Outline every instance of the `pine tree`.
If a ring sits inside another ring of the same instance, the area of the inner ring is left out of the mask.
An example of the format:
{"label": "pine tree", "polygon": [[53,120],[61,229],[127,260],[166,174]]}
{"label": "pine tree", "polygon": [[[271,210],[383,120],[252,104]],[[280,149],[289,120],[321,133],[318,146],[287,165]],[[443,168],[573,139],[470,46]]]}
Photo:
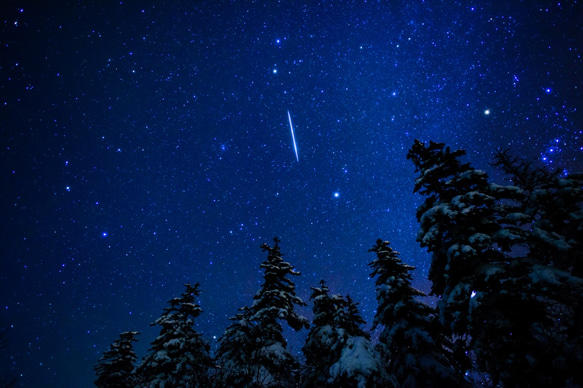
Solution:
{"label": "pine tree", "polygon": [[[533,325],[545,318],[541,302],[529,286],[528,274],[533,264],[526,259],[513,257],[512,251],[528,242],[528,233],[522,228],[529,219],[520,201],[525,197],[524,191],[515,187],[506,187],[490,184],[485,173],[458,161],[466,153],[461,150],[453,152],[441,143],[430,142],[429,147],[416,140],[407,157],[413,161],[419,174],[414,190],[426,196],[425,202],[418,208],[417,216],[420,223],[418,240],[432,255],[430,278],[433,282],[432,293],[441,297],[437,305],[442,324],[458,337],[458,348],[463,349],[462,340],[470,341],[468,348],[474,351],[478,366],[489,374],[495,383],[501,381],[514,386],[526,370],[532,370],[528,360],[541,356],[540,343],[533,336]],[[525,329],[519,330],[520,325],[526,325]]]}
{"label": "pine tree", "polygon": [[391,248],[388,241],[383,241],[379,239],[370,251],[375,252],[378,257],[369,264],[373,271],[370,276],[375,279],[378,308],[373,323],[373,329],[379,325],[383,326],[379,341],[383,356],[388,363],[389,372],[397,379],[399,387],[463,387],[468,385],[456,369],[451,352],[452,345],[449,340],[441,331],[441,326],[435,321],[435,310],[417,299],[426,295],[410,285],[412,280],[410,272],[415,268],[402,263],[398,253]]}
{"label": "pine tree", "polygon": [[417,240],[433,255],[428,279],[432,281],[432,294],[441,297],[438,307],[442,323],[455,334],[460,335],[466,334],[470,296],[475,287],[476,271],[484,271],[488,265],[496,265],[503,263],[504,257],[493,246],[492,236],[500,229],[499,224],[495,222],[494,208],[495,198],[490,194],[487,173],[472,168],[469,163],[462,164],[459,159],[466,153],[462,150],[452,151],[442,143],[430,142],[429,147],[416,139],[406,158],[412,160],[419,175],[415,182],[415,191],[425,196],[425,201],[417,210],[417,218],[420,224]]}
{"label": "pine tree", "polygon": [[339,318],[339,327],[345,328],[344,329],[349,336],[354,337],[365,337],[366,339],[370,339],[370,335],[365,331],[363,330],[362,326],[366,324],[366,322],[362,317],[358,308],[358,303],[354,302],[350,295],[347,295],[342,301],[343,309],[339,310],[342,314]]}
{"label": "pine tree", "polygon": [[133,342],[136,341],[135,336],[140,333],[133,331],[128,331],[120,334],[119,338],[114,341],[109,350],[105,352],[99,360],[98,364],[94,368],[98,377],[95,383],[96,387],[105,388],[124,388],[134,386],[134,377],[133,372],[135,367],[134,364],[137,358],[133,348]]}
{"label": "pine tree", "polygon": [[138,369],[142,382],[139,386],[152,387],[204,387],[209,386],[208,375],[208,368],[213,365],[209,352],[210,346],[193,327],[194,320],[203,312],[196,300],[200,293],[198,282],[193,287],[190,283],[185,285],[185,290],[182,295],[169,301],[169,307],[165,308],[163,315],[152,324],[162,327],[159,336],[153,341],[150,351]]}
{"label": "pine tree", "polygon": [[249,320],[249,310],[243,307],[242,312],[229,319],[233,322],[226,329],[223,335],[219,340],[219,346],[217,352],[217,364],[220,365],[214,381],[214,386],[218,388],[227,387],[251,387],[257,371],[259,362],[257,358],[260,351],[259,335],[257,327],[254,323]]}
{"label": "pine tree", "polygon": [[312,288],[312,294],[314,317],[312,327],[302,350],[306,358],[306,367],[303,376],[303,386],[308,387],[386,387],[390,383],[382,366],[377,353],[371,345],[368,333],[363,330],[361,325],[366,323],[360,314],[357,304],[349,297],[344,298],[340,295],[330,295],[328,288],[322,279],[319,288]]}
{"label": "pine tree", "polygon": [[505,386],[562,386],[582,383],[580,369],[573,366],[582,360],[583,349],[581,287],[583,280],[577,275],[580,269],[582,217],[581,204],[581,177],[576,174],[564,179],[511,157],[506,153],[498,153],[496,164],[510,174],[515,186],[503,186],[489,183],[486,174],[460,162],[463,151],[451,151],[442,144],[430,142],[429,147],[417,140],[408,154],[419,173],[414,189],[427,197],[418,209],[417,216],[420,222],[419,241],[432,255],[430,277],[433,282],[432,293],[441,297],[438,308],[442,323],[460,338],[468,341],[479,368],[489,374],[494,385],[500,382]]}
{"label": "pine tree", "polygon": [[313,322],[305,344],[302,350],[306,358],[306,367],[303,376],[303,385],[306,387],[325,387],[332,386],[327,382],[330,378],[330,368],[341,356],[344,338],[342,338],[337,326],[337,311],[342,309],[342,298],[338,295],[329,295],[329,290],[324,280],[321,280],[319,288],[311,287],[312,291],[311,300],[313,300]]}
{"label": "pine tree", "polygon": [[358,310],[358,305],[348,296],[345,298],[339,297],[340,306],[335,312],[334,320],[339,339],[340,356],[329,369],[330,375],[328,382],[330,387],[373,387],[384,388],[394,386],[394,382],[387,374],[385,368],[382,364],[379,353],[374,348],[371,343],[369,334],[361,328],[366,323]]}
{"label": "pine tree", "polygon": [[578,277],[583,277],[583,174],[571,174],[564,177],[556,177],[546,184],[536,188],[531,195],[531,206],[526,210],[534,219],[531,253],[544,264],[569,272]]}
{"label": "pine tree", "polygon": [[[550,171],[510,155],[509,151],[496,152],[494,165],[501,168],[517,186],[503,187],[494,185],[497,192],[512,192],[512,196],[502,195],[505,216],[501,217],[504,233],[508,228],[508,219],[514,221],[520,237],[509,239],[510,242],[526,243],[526,249],[519,250],[515,248],[504,276],[498,273],[488,279],[490,283],[497,282],[505,292],[497,298],[484,303],[478,294],[472,304],[477,324],[485,337],[481,340],[477,335],[476,344],[482,355],[481,362],[490,368],[492,374],[507,385],[524,386],[543,384],[551,386],[583,385],[583,371],[578,367],[583,361],[583,290],[582,285],[583,203],[582,199],[583,174],[572,174],[560,177],[558,171]],[[497,317],[498,326],[487,327],[479,322]],[[496,336],[501,339],[493,343],[486,338]],[[515,371],[520,368],[522,372],[519,376]]]}
{"label": "pine tree", "polygon": [[[227,330],[221,340],[218,353],[220,366],[219,379],[225,379],[221,384],[235,384],[232,386],[273,387],[294,387],[298,378],[299,363],[287,349],[287,342],[283,335],[283,328],[279,321],[285,321],[293,330],[298,331],[309,326],[307,319],[296,312],[294,307],[307,305],[296,295],[295,284],[287,277],[300,275],[291,265],[283,260],[279,244],[280,240],[276,238],[273,248],[266,244],[261,245],[262,250],[268,253],[268,258],[260,265],[264,270],[264,282],[254,297],[254,301],[251,307],[242,309],[243,314],[233,318],[234,322]],[[234,369],[233,373],[223,371],[226,367]],[[241,345],[238,349],[234,349],[237,343]]]}
{"label": "pine tree", "polygon": [[537,298],[544,300],[545,314],[551,324],[545,328],[538,327],[535,336],[544,338],[543,347],[550,363],[549,372],[554,374],[551,384],[556,384],[563,381],[567,384],[583,386],[583,371],[580,367],[583,363],[583,174],[577,173],[561,177],[556,176],[550,182],[535,189],[530,196],[531,205],[527,211],[534,218],[529,256],[535,265],[528,275],[529,279],[540,293]]}

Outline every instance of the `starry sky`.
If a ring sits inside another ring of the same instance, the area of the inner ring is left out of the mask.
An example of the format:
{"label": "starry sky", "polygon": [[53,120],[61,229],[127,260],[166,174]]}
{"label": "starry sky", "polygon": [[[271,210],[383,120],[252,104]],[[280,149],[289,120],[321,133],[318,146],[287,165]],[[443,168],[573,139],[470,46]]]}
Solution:
{"label": "starry sky", "polygon": [[[488,164],[495,149],[510,148],[515,154],[566,172],[583,170],[583,9],[579,1],[156,1],[7,1],[0,6],[0,326],[7,331],[0,367],[4,380],[16,377],[19,386],[86,387],[95,379],[92,367],[121,331],[141,330],[136,350],[143,357],[158,329],[149,327],[170,299],[181,294],[185,282],[201,282],[203,312],[196,325],[208,340],[219,337],[238,308],[249,304],[262,282],[260,245],[279,235],[284,258],[303,274],[295,279],[299,295],[308,301],[311,288],[325,278],[332,292],[351,295],[360,305],[365,320],[372,321],[376,302],[367,264],[374,258],[368,251],[378,237],[389,240],[405,262],[416,266],[415,285],[428,292],[429,256],[417,245],[415,210],[424,198],[413,194],[414,167],[405,157],[414,139],[439,141],[468,151],[468,161],[502,182],[501,176]],[[290,345],[299,353],[301,337],[290,336]],[[292,120],[298,156],[297,161],[287,112]]]}

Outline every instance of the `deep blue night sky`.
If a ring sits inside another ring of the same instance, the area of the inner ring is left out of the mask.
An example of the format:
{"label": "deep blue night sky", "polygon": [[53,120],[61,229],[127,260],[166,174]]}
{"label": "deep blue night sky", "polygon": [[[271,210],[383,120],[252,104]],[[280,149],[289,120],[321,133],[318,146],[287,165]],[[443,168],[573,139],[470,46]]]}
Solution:
{"label": "deep blue night sky", "polygon": [[[414,139],[439,141],[468,151],[468,161],[501,180],[488,164],[495,149],[509,147],[515,154],[567,171],[583,170],[583,7],[576,1],[320,1],[168,1],[164,2],[64,1],[32,2],[11,0],[0,5],[0,277],[0,325],[8,331],[0,366],[5,382],[17,376],[18,386],[87,387],[95,379],[92,367],[121,331],[141,330],[136,350],[141,358],[158,331],[149,327],[171,298],[181,294],[184,282],[201,282],[203,313],[196,326],[209,340],[219,336],[239,307],[249,305],[262,280],[260,244],[280,235],[283,254],[303,275],[295,280],[300,295],[308,302],[311,287],[324,278],[333,292],[351,296],[359,303],[366,321],[372,321],[376,302],[367,264],[374,258],[368,251],[378,237],[389,240],[405,262],[417,266],[415,286],[427,291],[428,255],[416,244],[415,208],[423,199],[413,193],[414,167],[405,157]],[[295,155],[287,113],[293,120],[299,163]],[[299,352],[302,336],[290,337],[290,344]]]}

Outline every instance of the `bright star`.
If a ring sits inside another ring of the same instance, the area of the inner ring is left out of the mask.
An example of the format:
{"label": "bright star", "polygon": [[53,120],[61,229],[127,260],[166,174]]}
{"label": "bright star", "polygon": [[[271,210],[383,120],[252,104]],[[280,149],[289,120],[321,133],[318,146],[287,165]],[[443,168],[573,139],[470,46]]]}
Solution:
{"label": "bright star", "polygon": [[485,115],[490,115],[491,112],[490,109],[486,109],[484,112]]}
{"label": "bright star", "polygon": [[333,194],[334,198],[339,198],[340,194],[339,192],[334,192]]}

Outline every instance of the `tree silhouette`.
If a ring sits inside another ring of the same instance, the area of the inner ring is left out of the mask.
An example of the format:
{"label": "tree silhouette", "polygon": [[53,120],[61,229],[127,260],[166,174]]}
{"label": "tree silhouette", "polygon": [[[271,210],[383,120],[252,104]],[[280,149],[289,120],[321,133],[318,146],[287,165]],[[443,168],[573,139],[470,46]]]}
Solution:
{"label": "tree silhouette", "polygon": [[134,364],[137,358],[133,348],[133,342],[138,340],[134,337],[139,333],[135,331],[128,331],[120,334],[119,338],[114,341],[109,350],[104,353],[94,368],[98,377],[94,384],[101,388],[123,388],[133,386],[135,382],[135,378],[133,374],[135,366]]}
{"label": "tree silhouette", "polygon": [[450,341],[442,332],[439,323],[435,321],[435,310],[417,299],[425,294],[411,286],[411,272],[415,268],[402,263],[398,253],[391,248],[388,241],[383,241],[379,239],[370,251],[375,252],[377,257],[369,265],[373,271],[370,276],[375,279],[378,306],[372,327],[383,326],[379,340],[384,360],[387,361],[389,373],[395,376],[399,387],[464,387],[468,385],[455,365],[451,351],[452,345]]}
{"label": "tree silhouette", "polygon": [[138,369],[139,374],[142,381],[140,385],[152,387],[205,387],[209,385],[208,378],[208,370],[213,364],[209,351],[210,347],[200,334],[193,329],[194,320],[203,312],[196,300],[200,293],[199,284],[185,284],[185,290],[180,297],[168,301],[169,307],[165,308],[163,315],[152,324],[161,327],[160,335],[152,342],[151,349]]}

